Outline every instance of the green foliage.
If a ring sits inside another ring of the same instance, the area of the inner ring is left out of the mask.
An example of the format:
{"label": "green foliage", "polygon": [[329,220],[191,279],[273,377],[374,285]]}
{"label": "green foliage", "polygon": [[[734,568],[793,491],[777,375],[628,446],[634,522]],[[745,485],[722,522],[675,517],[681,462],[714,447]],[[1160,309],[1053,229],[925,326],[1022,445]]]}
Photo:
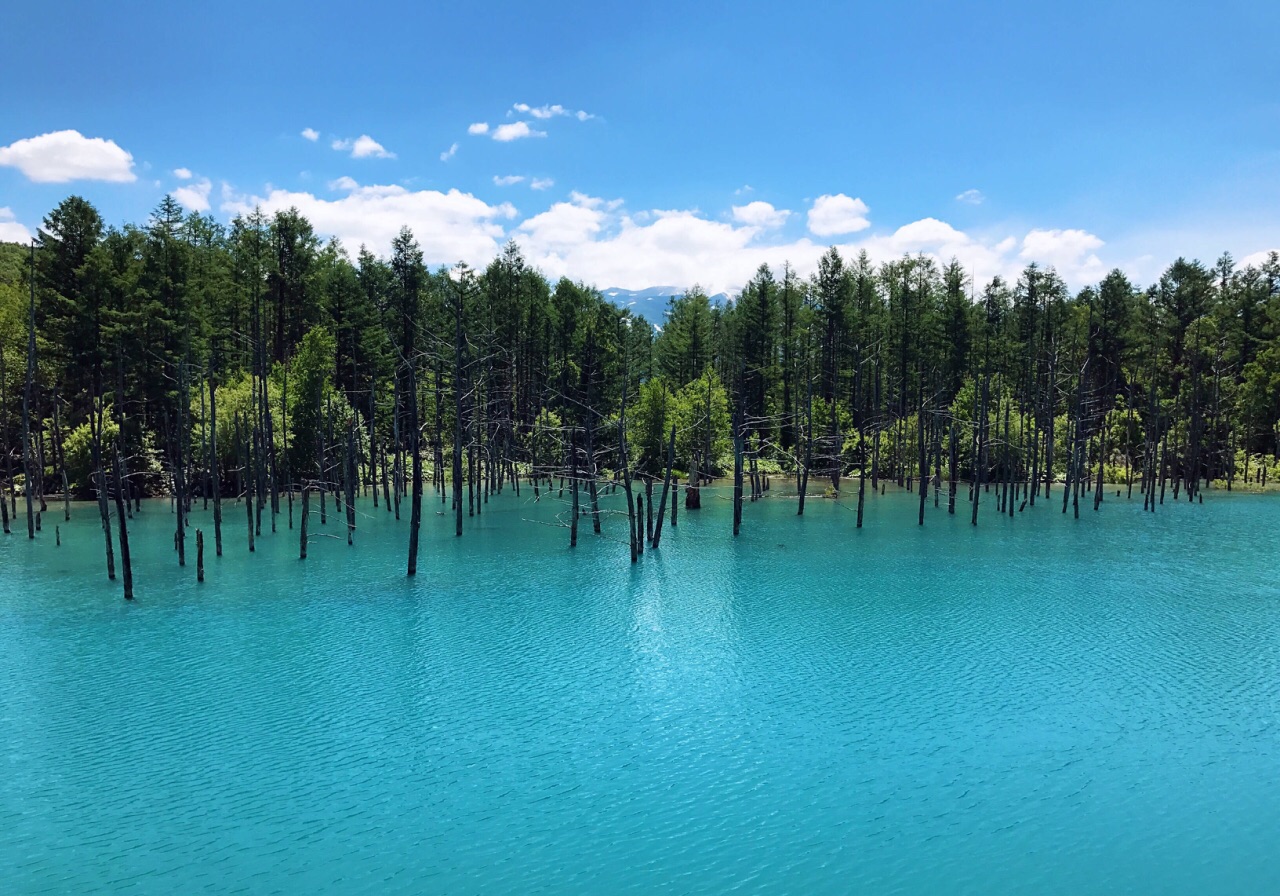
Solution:
{"label": "green foliage", "polygon": [[[93,437],[91,424],[87,421],[76,426],[67,433],[62,446],[65,459],[66,471],[71,488],[78,494],[88,494],[94,487],[93,479],[95,468],[93,454]],[[116,446],[119,435],[119,426],[112,417],[111,409],[107,408],[105,412],[102,433],[103,466],[108,465]]]}
{"label": "green foliage", "polygon": [[655,476],[665,472],[666,452],[671,425],[675,422],[675,397],[667,387],[666,382],[661,376],[642,383],[638,400],[628,416],[628,436],[636,470]]}
{"label": "green foliage", "polygon": [[290,440],[289,451],[289,470],[300,478],[321,478],[320,453],[333,397],[332,380],[333,360],[336,350],[336,340],[332,333],[320,327],[312,327],[304,336],[288,368],[291,389],[289,423]]}
{"label": "green foliage", "polygon": [[[244,434],[269,423],[281,474],[297,480],[319,475],[320,444],[352,420],[386,452],[418,426],[430,450],[451,453],[454,432],[506,454],[500,459],[552,468],[562,462],[568,431],[594,427],[596,463],[614,469],[620,463],[617,425],[625,397],[632,462],[638,472],[661,474],[671,424],[677,429],[676,467],[689,470],[696,453],[720,472],[732,461],[731,422],[739,412],[749,448],[762,470],[790,470],[802,455],[811,406],[816,464],[856,470],[877,443],[881,474],[910,475],[918,464],[919,426],[938,424],[945,449],[954,422],[960,475],[975,473],[974,432],[983,383],[987,385],[988,476],[1010,462],[1019,478],[1029,473],[1028,437],[1053,425],[1054,473],[1064,474],[1075,426],[1087,437],[1088,462],[1114,470],[1144,462],[1149,444],[1170,432],[1170,468],[1185,480],[1225,475],[1232,459],[1273,463],[1280,441],[1280,256],[1240,270],[1227,255],[1211,266],[1178,258],[1149,290],[1138,289],[1118,270],[1073,295],[1055,271],[1028,264],[1014,282],[973,283],[961,265],[916,255],[878,263],[829,248],[806,280],[789,267],[760,267],[732,301],[714,302],[696,285],[674,299],[656,328],[614,305],[589,285],[564,278],[552,285],[510,243],[481,271],[432,271],[413,233],[402,229],[384,259],[363,247],[352,258],[336,240],[325,243],[297,209],[243,214],[226,227],[165,198],[143,224],[109,228],[88,201],[72,195],[50,211],[41,228],[36,255],[37,353],[32,394],[35,426],[51,417],[55,396],[83,485],[85,424],[97,401],[110,401],[121,412],[118,439],[133,469],[161,445],[164,465],[202,461],[208,381],[219,382],[217,454],[224,472],[239,467],[236,416]],[[0,247],[0,449],[14,455],[25,382],[28,248],[4,243]],[[407,385],[417,381],[418,419],[409,421]]]}
{"label": "green foliage", "polygon": [[715,372],[708,367],[701,376],[682,387],[674,397],[672,414],[677,430],[676,454],[687,469],[691,469],[693,456],[697,453],[705,466],[709,446],[709,456],[717,461],[718,469],[723,469],[720,459],[731,447],[729,398]]}

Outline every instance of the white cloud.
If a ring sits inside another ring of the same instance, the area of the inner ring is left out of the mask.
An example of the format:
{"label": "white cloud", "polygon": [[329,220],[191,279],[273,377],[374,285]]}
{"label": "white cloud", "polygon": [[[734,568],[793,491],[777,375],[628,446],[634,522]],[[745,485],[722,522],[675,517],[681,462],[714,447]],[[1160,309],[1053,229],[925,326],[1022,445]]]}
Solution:
{"label": "white cloud", "polygon": [[1237,262],[1237,268],[1241,269],[1252,266],[1252,267],[1259,268],[1269,260],[1269,256],[1280,251],[1280,249],[1275,249],[1271,250],[1265,250],[1253,253],[1244,257]]}
{"label": "white cloud", "polygon": [[305,139],[312,142],[317,141],[320,135],[318,131],[308,127],[303,129],[301,132],[301,136]]}
{"label": "white cloud", "polygon": [[[569,276],[601,287],[639,288],[660,284],[688,285],[697,282],[713,292],[734,292],[749,280],[761,263],[778,270],[788,260],[801,277],[814,273],[826,246],[809,237],[781,243],[762,242],[760,221],[770,220],[766,209],[734,211],[733,222],[712,221],[695,210],[644,210],[628,213],[618,200],[609,201],[575,192],[569,202],[561,202],[521,223],[514,233],[530,260],[550,277]],[[1073,288],[1096,281],[1105,273],[1092,248],[1103,244],[1096,236],[1080,231],[1032,231],[1020,238],[975,236],[933,217],[906,223],[892,232],[867,236],[836,245],[847,261],[865,249],[876,264],[901,258],[904,254],[928,256],[941,266],[956,257],[980,287],[997,274],[1013,282],[1029,260],[1055,266]]]}
{"label": "white cloud", "polygon": [[1107,271],[1095,251],[1104,245],[1103,240],[1091,233],[1077,229],[1055,230],[1032,229],[1024,238],[1018,258],[1026,262],[1034,261],[1044,265],[1052,265],[1067,279],[1076,282],[1093,281],[1102,277]]}
{"label": "white cloud", "polygon": [[32,237],[31,232],[24,226],[16,221],[15,215],[9,207],[0,207],[0,242],[28,243]]}
{"label": "white cloud", "polygon": [[172,193],[173,198],[191,211],[204,212],[210,209],[209,197],[212,185],[209,179],[204,179],[175,189]]}
{"label": "white cloud", "polygon": [[348,176],[341,176],[338,178],[328,182],[327,186],[330,190],[346,192],[350,192],[359,188],[359,184],[352,178]]}
{"label": "white cloud", "polygon": [[499,142],[509,142],[523,138],[538,137],[545,137],[547,132],[534,129],[524,120],[501,125],[493,130],[492,139]]}
{"label": "white cloud", "polygon": [[754,192],[754,188],[749,184],[745,184],[734,191],[734,195],[740,196],[749,194]]}
{"label": "white cloud", "polygon": [[852,198],[842,193],[831,195],[824,195],[815,200],[808,214],[808,228],[814,235],[822,237],[852,233],[867,229],[871,225],[868,219],[869,207],[859,198]]}
{"label": "white cloud", "polygon": [[524,114],[528,114],[537,119],[544,120],[560,116],[566,116],[572,114],[560,104],[549,105],[545,105],[538,107],[531,107],[530,105],[522,103],[517,103],[512,106],[514,111]]}
{"label": "white cloud", "polygon": [[447,162],[455,156],[459,148],[459,144],[455,142],[451,144],[449,149],[440,154],[440,160],[443,162]]}
{"label": "white cloud", "polygon": [[552,178],[533,178],[530,183],[530,189],[537,191],[541,191],[546,190],[554,186],[555,182]]}
{"label": "white cloud", "polygon": [[134,182],[133,157],[113,141],[101,138],[87,138],[75,130],[63,130],[20,140],[0,149],[0,166],[16,167],[30,180],[37,183],[63,183],[75,180],[95,180],[111,182]]}
{"label": "white cloud", "polygon": [[351,249],[365,243],[372,251],[385,254],[402,226],[410,226],[429,264],[452,264],[460,260],[480,268],[496,255],[507,235],[502,222],[516,217],[516,209],[508,203],[493,205],[455,189],[444,193],[433,190],[410,191],[399,185],[361,185],[339,199],[322,199],[310,193],[268,188],[267,196],[239,195],[224,184],[222,210],[229,214],[245,214],[260,205],[267,214],[294,207],[307,217],[319,233],[338,237]]}
{"label": "white cloud", "polygon": [[507,115],[516,113],[529,115],[538,120],[546,120],[557,117],[573,117],[580,121],[588,121],[596,116],[583,110],[571,110],[560,104],[551,104],[535,107],[525,103],[515,103]]}
{"label": "white cloud", "polygon": [[761,262],[779,264],[788,257],[798,261],[798,251],[815,261],[822,250],[817,246],[750,247],[758,228],[711,221],[692,211],[652,210],[646,215],[622,213],[617,203],[575,193],[571,202],[561,203],[521,224],[517,237],[533,262],[551,277],[569,276],[605,287],[637,288],[658,283],[691,284],[699,281],[714,291],[741,286]]}
{"label": "white cloud", "polygon": [[181,180],[189,180],[193,177],[193,173],[189,168],[181,167],[173,170],[174,176]]}
{"label": "white cloud", "polygon": [[351,158],[396,158],[395,154],[386,150],[382,145],[368,135],[362,135],[354,140],[348,139],[334,140],[331,145],[334,150],[343,151],[350,150]]}
{"label": "white cloud", "polygon": [[492,182],[497,186],[507,186],[517,184],[523,182],[526,178],[521,175],[513,175],[499,176],[495,175]]}
{"label": "white cloud", "polygon": [[791,215],[790,211],[777,209],[768,202],[760,201],[752,201],[743,206],[735,206],[731,209],[734,220],[740,223],[765,229],[773,229],[782,226]]}
{"label": "white cloud", "polygon": [[985,197],[980,190],[974,189],[968,189],[957,195],[954,200],[965,204],[980,205],[985,201]]}
{"label": "white cloud", "polygon": [[490,129],[488,122],[477,122],[468,126],[468,135],[484,135],[488,133]]}
{"label": "white cloud", "polygon": [[575,194],[574,201],[555,203],[551,208],[524,221],[518,228],[521,233],[525,234],[530,247],[538,252],[554,254],[559,252],[572,251],[590,243],[603,226],[605,214],[599,201],[582,201],[590,198]]}

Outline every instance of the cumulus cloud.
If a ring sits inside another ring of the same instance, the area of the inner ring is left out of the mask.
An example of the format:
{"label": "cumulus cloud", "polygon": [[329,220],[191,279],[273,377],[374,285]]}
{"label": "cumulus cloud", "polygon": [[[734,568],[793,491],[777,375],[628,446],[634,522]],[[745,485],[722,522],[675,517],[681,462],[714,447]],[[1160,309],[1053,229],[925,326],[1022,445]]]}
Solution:
{"label": "cumulus cloud", "polygon": [[1264,250],[1250,254],[1240,259],[1237,263],[1237,267],[1242,269],[1248,267],[1252,267],[1259,268],[1268,262],[1270,256],[1274,254],[1280,253],[1280,249],[1273,249],[1271,250]]}
{"label": "cumulus cloud", "polygon": [[962,203],[972,205],[980,205],[985,201],[985,197],[982,192],[976,189],[968,189],[957,195],[955,200]]}
{"label": "cumulus cloud", "polygon": [[17,222],[14,214],[9,207],[0,207],[0,242],[28,243],[32,237],[31,232],[23,225]]}
{"label": "cumulus cloud", "polygon": [[460,260],[480,268],[496,255],[507,235],[503,222],[516,217],[516,209],[508,203],[493,205],[455,189],[444,192],[432,190],[411,191],[399,185],[356,186],[345,196],[335,199],[322,199],[310,193],[271,188],[265,196],[239,194],[224,185],[222,209],[226,214],[245,214],[260,206],[268,214],[294,207],[307,217],[319,233],[340,238],[350,249],[365,244],[374,252],[385,254],[402,226],[410,226],[429,264],[452,264]]}
{"label": "cumulus cloud", "polygon": [[495,175],[492,182],[497,186],[508,186],[520,183],[524,181],[525,177],[521,175],[511,175],[499,176]]}
{"label": "cumulus cloud", "polygon": [[782,226],[791,215],[791,211],[778,209],[768,202],[760,201],[752,201],[743,206],[735,206],[731,209],[734,220],[747,225],[767,229],[774,229]]}
{"label": "cumulus cloud", "polygon": [[549,189],[554,186],[555,182],[552,178],[533,178],[530,183],[530,189],[537,191],[541,191]]}
{"label": "cumulus cloud", "polygon": [[448,149],[440,154],[440,159],[442,162],[446,162],[453,158],[456,154],[459,148],[459,144],[455,141]]}
{"label": "cumulus cloud", "polygon": [[351,158],[396,158],[395,154],[386,150],[382,145],[368,135],[363,135],[354,139],[344,139],[334,140],[331,145],[334,150],[343,151],[350,151]]}
{"label": "cumulus cloud", "polygon": [[[363,243],[383,255],[403,224],[412,228],[430,264],[451,264],[459,260],[483,268],[509,237],[517,239],[529,260],[551,278],[567,276],[603,287],[641,288],[663,283],[684,286],[700,282],[712,292],[734,292],[747,282],[762,263],[778,269],[787,261],[802,278],[811,275],[829,244],[812,233],[784,242],[773,229],[787,221],[789,212],[760,201],[731,207],[731,214],[708,216],[694,209],[628,209],[623,201],[576,192],[522,219],[510,203],[491,203],[459,191],[411,190],[399,185],[361,186],[346,176],[332,182],[330,198],[268,187],[264,196],[242,195],[224,185],[222,210],[232,214],[246,212],[260,204],[267,213],[295,206],[311,220],[320,234],[337,236],[352,249]],[[1056,268],[1073,288],[1097,282],[1106,271],[1100,258],[1104,241],[1088,231],[1039,229],[1018,232],[972,233],[930,216],[889,230],[851,234],[835,242],[846,260],[865,250],[876,264],[910,255],[924,255],[941,265],[956,257],[979,288],[997,274],[1013,282],[1029,261]],[[867,218],[865,203],[846,197],[836,205],[845,217],[837,225],[819,218],[818,229],[847,228]],[[494,184],[539,186],[540,181],[525,174],[493,177]]]}
{"label": "cumulus cloud", "polygon": [[[780,210],[734,206],[733,221],[714,221],[694,210],[626,210],[621,202],[573,192],[568,202],[560,202],[517,225],[513,235],[525,250],[527,257],[550,277],[568,276],[604,287],[639,288],[660,284],[689,285],[696,282],[713,291],[734,292],[747,282],[761,263],[777,269],[788,261],[800,276],[811,276],[828,245],[806,237],[784,243],[761,239],[765,226]],[[865,249],[875,264],[911,255],[924,255],[941,265],[956,257],[980,286],[998,274],[1013,282],[1028,261],[1055,266],[1074,288],[1098,280],[1104,272],[1093,250],[1103,242],[1085,231],[1032,231],[1021,237],[972,235],[936,218],[924,218],[887,231],[836,244],[845,259],[852,259]]]}
{"label": "cumulus cloud", "polygon": [[94,180],[112,182],[135,182],[132,155],[111,140],[100,138],[88,138],[75,130],[64,130],[18,140],[0,149],[0,166],[16,167],[30,180],[37,183],[63,183],[75,180]]}
{"label": "cumulus cloud", "polygon": [[575,195],[574,201],[556,203],[548,210],[525,220],[518,228],[526,237],[530,247],[536,252],[553,255],[562,252],[572,252],[590,243],[603,227],[606,212],[599,201],[582,201],[590,198]]}
{"label": "cumulus cloud", "polygon": [[490,129],[488,122],[477,122],[468,126],[468,135],[484,135],[488,133]]}
{"label": "cumulus cloud", "polygon": [[1054,230],[1032,229],[1023,239],[1018,257],[1025,262],[1035,261],[1045,265],[1051,265],[1070,280],[1081,281],[1097,280],[1106,273],[1104,265],[1095,252],[1105,244],[1098,236],[1079,229]]}
{"label": "cumulus cloud", "polygon": [[499,142],[509,142],[520,139],[535,137],[546,137],[546,132],[531,128],[528,122],[521,121],[503,124],[493,130],[492,139]]}
{"label": "cumulus cloud", "polygon": [[301,132],[301,136],[308,141],[315,142],[319,139],[319,132],[314,129],[308,127],[303,129]]}
{"label": "cumulus cloud", "polygon": [[212,185],[209,179],[205,178],[196,182],[185,185],[176,189],[172,193],[173,198],[191,211],[204,212],[210,209],[209,197]]}
{"label": "cumulus cloud", "polygon": [[193,173],[189,168],[181,167],[173,170],[174,176],[181,180],[189,180],[193,177]]}
{"label": "cumulus cloud", "polygon": [[855,233],[866,229],[871,225],[868,218],[869,208],[860,198],[853,198],[841,193],[832,195],[824,195],[815,200],[808,214],[808,228],[814,235],[822,237]]}

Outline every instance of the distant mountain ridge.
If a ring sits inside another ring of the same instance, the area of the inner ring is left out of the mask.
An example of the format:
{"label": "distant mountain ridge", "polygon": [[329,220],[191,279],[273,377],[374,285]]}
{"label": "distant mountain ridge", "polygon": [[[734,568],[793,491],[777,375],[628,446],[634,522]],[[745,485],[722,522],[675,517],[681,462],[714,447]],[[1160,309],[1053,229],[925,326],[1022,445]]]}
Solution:
{"label": "distant mountain ridge", "polygon": [[[662,325],[665,311],[671,298],[681,296],[686,292],[686,288],[671,286],[655,286],[639,290],[629,290],[618,288],[609,288],[602,291],[603,296],[611,302],[621,308],[629,308],[634,315],[642,317],[651,324]],[[712,305],[723,306],[732,298],[726,292],[709,296]]]}

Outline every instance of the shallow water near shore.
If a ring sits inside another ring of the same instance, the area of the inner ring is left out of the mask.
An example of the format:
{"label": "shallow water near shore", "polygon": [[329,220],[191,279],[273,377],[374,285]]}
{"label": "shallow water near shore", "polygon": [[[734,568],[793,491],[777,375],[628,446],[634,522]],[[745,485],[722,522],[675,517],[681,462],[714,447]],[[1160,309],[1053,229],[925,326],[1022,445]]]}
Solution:
{"label": "shallow water near shore", "polygon": [[384,893],[724,893],[1260,893],[1280,891],[1275,832],[1280,831],[1280,497],[1210,494],[1201,507],[1169,502],[1155,515],[1114,496],[1074,521],[1056,498],[1008,520],[985,500],[979,527],[931,506],[921,529],[912,495],[869,496],[865,528],[856,531],[853,500],[811,499],[801,519],[792,500],[776,495],[745,508],[742,536],[732,539],[727,491],[708,496],[633,567],[625,551],[625,517],[610,514],[601,539],[584,520],[576,550],[559,524],[563,501],[495,496],[458,540],[440,502],[427,500],[418,577],[404,577],[407,525],[362,501],[354,548],[332,506],[303,563],[285,517],[247,553],[244,506],[226,506],[224,557],[215,559],[210,514],[197,509],[192,524],[205,530],[207,582],[196,584],[194,537],[185,570],[175,564],[168,502],[148,502],[132,524],[137,602],[106,580],[96,507],[78,505],[69,524],[52,505],[34,545],[21,524],[0,545],[0,889],[7,893],[119,892]]}

